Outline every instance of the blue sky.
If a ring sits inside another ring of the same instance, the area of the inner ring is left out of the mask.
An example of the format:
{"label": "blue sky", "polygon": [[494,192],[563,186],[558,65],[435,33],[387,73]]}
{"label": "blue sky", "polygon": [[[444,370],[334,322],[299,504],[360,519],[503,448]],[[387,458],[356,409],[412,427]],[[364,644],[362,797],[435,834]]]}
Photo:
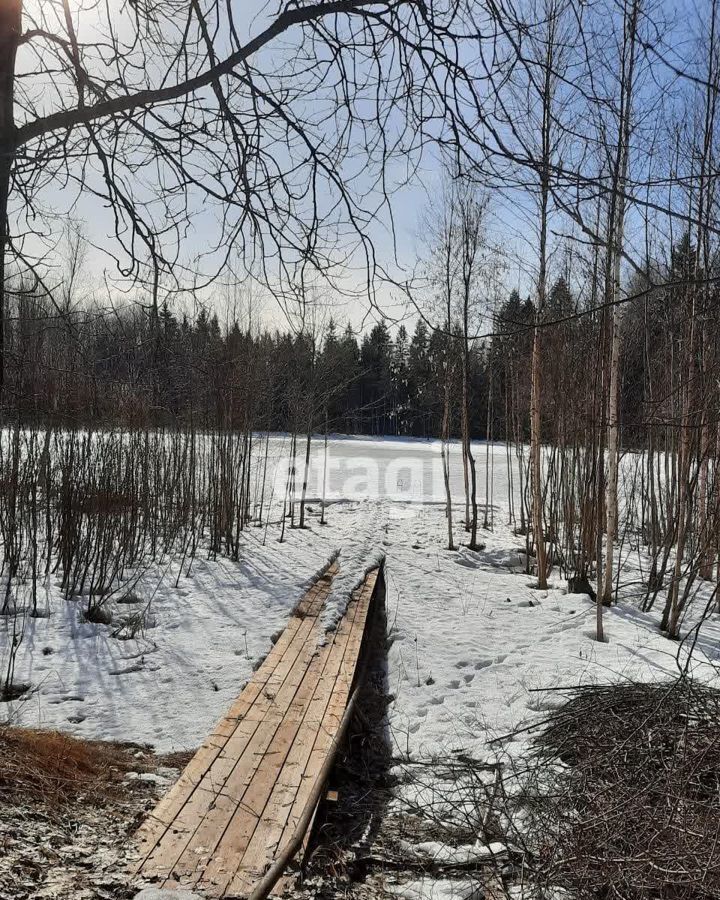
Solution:
{"label": "blue sky", "polygon": [[[419,168],[410,184],[406,184],[402,162],[392,164],[386,172],[392,192],[392,220],[386,207],[367,228],[380,265],[401,281],[411,275],[425,254],[427,245],[423,213],[436,202],[441,190],[442,174],[437,154],[427,150],[418,162]],[[532,291],[537,243],[535,206],[531,197],[510,187],[504,191],[493,189],[487,238],[500,248],[507,290],[518,287],[523,293]],[[41,198],[61,215],[54,225],[56,237],[72,205],[72,215],[95,246],[88,254],[88,274],[100,296],[109,296],[123,288],[112,259],[102,251],[116,252],[112,213],[102,202],[87,193],[78,199],[73,188],[56,184],[46,190]],[[204,252],[216,234],[221,209],[196,195],[188,229],[183,242],[183,260],[190,266],[195,255]],[[689,4],[680,7],[683,17],[670,31],[665,49],[673,65],[685,66],[691,62],[696,39],[694,23],[702,21],[703,10]],[[380,315],[360,297],[344,300],[331,290],[319,287],[317,292],[328,311],[324,315],[325,321],[331,313],[340,321],[348,320],[359,329]],[[300,65],[293,35],[266,48],[255,62],[259,68],[275,77]],[[237,27],[249,36],[258,33],[266,24],[276,5],[253,2],[233,4]],[[556,273],[564,267],[568,247],[579,235],[567,218],[556,215],[552,219],[551,269]],[[92,39],[105,6],[93,0],[74,0],[73,12],[80,41]],[[392,321],[405,319],[412,328],[413,312],[406,310],[400,292],[385,284],[377,288],[377,300]],[[267,292],[255,286],[252,290],[254,308],[263,307],[262,320],[269,325],[284,325],[284,313]],[[357,256],[349,260],[340,282],[358,292],[365,282],[362,261]],[[370,183],[371,172],[363,172],[361,147],[356,159],[347,162],[345,172],[361,190]],[[638,228],[638,218],[631,210],[628,220],[629,245],[638,255],[644,252],[645,231]],[[646,166],[645,122],[638,116],[634,166]],[[203,303],[215,300],[221,313],[229,290],[222,283],[199,292]],[[130,8],[116,0],[110,5],[115,11],[114,27],[120,27]],[[646,97],[662,95],[662,87],[648,79],[640,89]],[[670,82],[667,66],[657,64],[656,71]],[[276,155],[280,165],[288,161],[285,151],[279,147]],[[49,91],[43,104],[50,108],[57,98]],[[675,94],[667,93],[668,113],[672,112]],[[667,163],[658,156],[653,166],[667,169]],[[673,9],[666,5],[662,11],[671,22]],[[27,9],[38,8],[39,0],[29,0]],[[604,0],[610,12],[617,8],[612,0]],[[235,271],[243,270],[243,262],[235,259]],[[184,301],[176,296],[172,302],[181,307]],[[311,117],[314,113],[311,100],[307,108]],[[53,4],[45,4],[44,11],[50,10]]]}

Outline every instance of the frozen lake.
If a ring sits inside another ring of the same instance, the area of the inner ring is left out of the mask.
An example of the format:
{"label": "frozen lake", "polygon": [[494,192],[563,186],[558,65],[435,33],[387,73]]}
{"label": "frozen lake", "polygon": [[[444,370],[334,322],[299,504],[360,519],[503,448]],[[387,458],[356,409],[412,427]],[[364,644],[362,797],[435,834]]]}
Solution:
{"label": "frozen lake", "polygon": [[[446,498],[442,457],[442,443],[437,440],[348,437],[333,436],[328,440],[326,457],[323,437],[315,436],[312,442],[306,495],[315,500],[323,496],[323,481],[325,471],[327,475],[325,494],[326,501],[376,499],[417,503],[444,503]],[[514,450],[509,457],[506,445],[472,442],[477,474],[477,499],[484,504],[488,465],[490,470],[490,489],[493,502],[507,502],[511,470],[514,490],[517,494],[519,482],[519,465]],[[270,436],[268,474],[275,497],[282,496],[286,483],[290,437]],[[454,502],[461,502],[464,495],[464,482],[461,444],[453,441],[450,447],[450,481]],[[298,439],[296,462],[297,494],[301,491],[304,472],[306,444],[303,436]],[[255,454],[264,453],[264,438],[256,438]],[[256,468],[261,469],[260,455],[256,459]]]}

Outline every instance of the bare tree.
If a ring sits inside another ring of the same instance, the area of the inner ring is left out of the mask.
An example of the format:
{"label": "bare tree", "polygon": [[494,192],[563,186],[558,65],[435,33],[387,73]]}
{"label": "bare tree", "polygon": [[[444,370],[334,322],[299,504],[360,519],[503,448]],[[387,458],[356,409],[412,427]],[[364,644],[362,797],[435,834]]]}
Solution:
{"label": "bare tree", "polygon": [[[618,524],[619,401],[620,320],[622,307],[615,303],[620,293],[620,271],[625,223],[625,195],[628,173],[633,110],[633,96],[636,74],[636,56],[638,40],[638,18],[640,14],[640,0],[632,0],[624,5],[623,34],[620,55],[620,70],[618,78],[619,98],[615,144],[611,160],[611,185],[609,201],[608,234],[605,269],[605,302],[612,310],[609,374],[608,413],[608,461],[606,543],[602,604],[610,604],[613,594],[613,560]],[[598,640],[602,640],[602,624],[598,618]]]}
{"label": "bare tree", "polygon": [[[51,293],[55,280],[42,262],[52,248],[55,219],[94,197],[110,210],[108,226],[116,238],[111,250],[120,279],[142,279],[148,286],[153,327],[157,330],[160,285],[206,284],[230,258],[239,259],[272,286],[281,304],[292,304],[301,273],[310,269],[342,282],[345,261],[353,257],[372,277],[376,270],[371,223],[387,204],[391,191],[383,175],[389,158],[403,158],[412,171],[428,138],[473,132],[474,124],[464,107],[482,106],[472,72],[463,65],[460,44],[475,42],[477,30],[459,1],[440,8],[410,1],[330,0],[277,2],[254,17],[238,19],[234,5],[220,0],[183,0],[101,4],[88,0],[8,0],[0,5],[0,213],[0,285],[10,272],[33,273]],[[207,239],[191,265],[182,242],[209,201],[218,208],[217,228],[206,218]],[[337,234],[343,233],[342,253],[337,254]]]}

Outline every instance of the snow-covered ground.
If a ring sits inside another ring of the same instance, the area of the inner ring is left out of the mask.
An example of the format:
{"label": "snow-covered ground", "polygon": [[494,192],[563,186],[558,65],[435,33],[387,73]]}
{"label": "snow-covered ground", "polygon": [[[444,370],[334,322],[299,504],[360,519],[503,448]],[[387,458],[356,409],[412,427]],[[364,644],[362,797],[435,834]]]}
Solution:
{"label": "snow-covered ground", "polygon": [[[493,474],[493,530],[480,529],[483,551],[446,551],[447,531],[439,442],[337,438],[329,441],[326,527],[318,525],[319,508],[311,498],[307,530],[286,529],[284,543],[278,543],[278,528],[246,530],[240,562],[200,555],[178,576],[179,561],[171,560],[144,573],[135,592],[142,603],[118,606],[117,615],[129,617],[150,602],[148,625],[134,640],[113,637],[119,618],[110,626],[83,621],[81,601],[50,603],[50,616],[26,620],[15,678],[36,688],[29,698],[5,705],[4,715],[21,724],[64,728],[80,736],[150,742],[163,751],[197,746],[246,680],[310,578],[339,547],[351,568],[380,548],[386,555],[390,690],[395,698],[390,708],[391,735],[398,751],[429,755],[460,748],[482,756],[489,738],[514,730],[559,698],[531,689],[627,677],[655,678],[676,672],[678,647],[657,632],[656,618],[621,605],[605,612],[608,643],[593,640],[595,608],[584,595],[568,595],[566,583],[556,577],[548,591],[538,592],[522,567],[523,540],[508,525],[508,472],[505,446],[495,445],[489,457]],[[322,441],[315,441],[307,497],[320,495],[324,457]],[[458,447],[453,447],[452,471],[455,497],[462,498],[462,473]],[[484,503],[486,447],[477,445],[479,500]],[[712,654],[720,636],[717,624],[704,625],[702,647]],[[6,664],[10,622],[0,632],[0,663]],[[459,505],[455,510],[457,543],[465,540]],[[698,647],[693,665],[700,665],[705,657]],[[273,440],[280,458],[285,439]],[[349,584],[360,573],[349,571]]]}
{"label": "snow-covered ground", "polygon": [[[187,576],[187,565],[178,579],[178,560],[148,569],[132,593],[141,603],[116,604],[114,622],[108,626],[84,621],[82,599],[63,601],[55,584],[48,585],[50,616],[26,619],[16,667],[15,681],[30,684],[34,690],[24,699],[0,705],[0,713],[19,725],[65,729],[80,737],[152,743],[160,752],[197,747],[249,677],[256,659],[266,654],[273,634],[281,629],[313,569],[302,533],[288,530],[284,544],[271,540],[262,548],[262,530],[247,531],[246,551],[240,563],[221,558],[209,562],[203,554],[196,557]],[[142,632],[130,640],[112,636],[122,624],[150,605]],[[5,629],[0,632],[2,666],[6,666],[7,641]]]}
{"label": "snow-covered ground", "polygon": [[[390,738],[395,756],[418,760],[461,752],[478,759],[496,760],[499,752],[519,760],[526,752],[533,732],[525,730],[499,745],[492,740],[542,720],[564,695],[543,689],[617,679],[660,679],[674,674],[686,648],[664,638],[657,629],[658,612],[648,616],[623,603],[605,612],[606,644],[594,641],[595,607],[585,595],[567,594],[567,583],[556,576],[548,591],[538,591],[523,570],[523,542],[509,526],[508,498],[519,482],[513,460],[511,488],[506,447],[477,445],[479,501],[484,504],[486,460],[493,474],[493,529],[479,529],[484,550],[448,552],[439,442],[334,438],[329,442],[326,526],[319,526],[319,504],[311,499],[308,530],[285,530],[285,543],[278,543],[279,527],[246,530],[240,563],[197,557],[189,574],[174,561],[146,572],[136,591],[150,606],[150,624],[140,636],[124,641],[112,636],[114,627],[83,622],[78,602],[53,602],[50,617],[28,620],[15,676],[36,688],[29,698],[4,705],[12,722],[62,728],[80,736],[148,742],[163,751],[196,747],[234,698],[302,592],[303,586],[339,547],[352,567],[381,549],[386,555],[389,690],[394,698],[388,709]],[[712,662],[720,646],[719,624],[707,622],[689,667],[704,677],[715,677]],[[323,445],[315,442],[307,495],[315,499],[322,493]],[[459,449],[452,448],[454,497],[463,498]],[[457,542],[465,540],[460,505],[454,509]],[[0,631],[1,658],[7,658],[7,631]],[[279,437],[272,440],[278,459],[287,442]]]}

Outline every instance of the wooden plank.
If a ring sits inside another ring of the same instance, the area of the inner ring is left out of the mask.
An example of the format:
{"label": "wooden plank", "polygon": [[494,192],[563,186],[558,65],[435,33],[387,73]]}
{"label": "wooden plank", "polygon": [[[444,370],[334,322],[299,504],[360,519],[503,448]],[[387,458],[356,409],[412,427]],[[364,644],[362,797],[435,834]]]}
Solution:
{"label": "wooden plank", "polygon": [[304,771],[300,788],[291,812],[281,840],[283,845],[289,841],[295,830],[312,790],[314,780],[319,773],[327,753],[332,746],[341,719],[348,701],[364,633],[369,608],[377,577],[377,570],[373,570],[368,576],[362,587],[358,601],[358,614],[355,619],[352,635],[352,649],[343,660],[334,689],[331,700],[316,736],[312,752]]}
{"label": "wooden plank", "polygon": [[292,838],[336,736],[352,687],[377,571],[370,573],[351,601],[331,640],[321,647],[319,618],[336,565],[305,594],[271,652],[182,774],[179,780],[140,830],[140,862],[135,871],[151,880],[159,879],[164,886],[198,887],[205,895],[218,897],[248,893],[272,860]]}
{"label": "wooden plank", "polygon": [[263,874],[267,865],[281,849],[280,843],[287,819],[296,797],[308,759],[312,751],[316,734],[321,725],[335,686],[339,669],[351,643],[352,631],[359,604],[353,603],[332,639],[323,649],[325,660],[322,674],[314,691],[290,749],[276,778],[263,809],[255,822],[253,832],[237,867],[237,874],[232,882],[229,893],[241,895],[250,891],[253,885]]}
{"label": "wooden plank", "polygon": [[[223,786],[215,792],[214,801],[205,814],[185,851],[173,867],[173,875],[184,884],[192,884],[205,876],[204,869],[211,860],[217,864],[221,857],[220,843],[238,814],[243,820],[252,814],[252,791],[258,791],[257,784],[263,773],[262,761],[269,758],[272,762],[268,777],[275,778],[282,761],[284,744],[282,726],[284,722],[298,718],[306,701],[305,693],[313,687],[302,687],[316,651],[314,637],[316,624],[313,620],[306,642],[306,648],[297,661],[271,709],[260,721],[257,729],[244,751],[236,758]],[[215,774],[217,764],[210,773]]]}
{"label": "wooden plank", "polygon": [[[161,801],[138,833],[139,860],[134,871],[142,870],[158,844],[192,796],[208,777],[211,768],[248,714],[266,689],[272,690],[277,684],[282,668],[301,653],[306,641],[306,634],[312,627],[312,621],[320,612],[330,587],[334,570],[331,570],[306,593],[284,631],[239,697],[186,767],[177,783]],[[247,728],[241,732],[247,739]]]}
{"label": "wooden plank", "polygon": [[[353,642],[338,674],[338,681],[320,727],[317,731],[312,752],[303,773],[303,778],[292,806],[288,813],[287,821],[278,846],[285,847],[294,836],[324,762],[334,743],[338,728],[348,702],[365,631],[365,626],[378,574],[376,570],[369,574],[358,594],[358,614],[355,618],[353,632]],[[295,876],[285,875],[278,882],[272,892],[272,896],[279,896],[292,889]],[[302,849],[298,856],[300,861],[306,852],[314,821],[314,817],[305,835]]]}
{"label": "wooden plank", "polygon": [[[331,691],[334,678],[328,679],[328,665],[336,665],[331,649],[337,645],[336,653],[343,654],[349,633],[345,629],[335,636],[334,640],[318,650],[316,657],[312,660],[297,696],[288,712],[272,743],[273,756],[268,755],[260,760],[239,806],[198,885],[201,890],[212,889],[213,894],[223,894],[238,868],[238,863],[247,847],[257,827],[279,778],[283,771],[298,734],[312,704],[313,699],[321,688],[323,677],[327,684],[326,691]],[[312,638],[316,645],[321,633],[317,627]]]}

